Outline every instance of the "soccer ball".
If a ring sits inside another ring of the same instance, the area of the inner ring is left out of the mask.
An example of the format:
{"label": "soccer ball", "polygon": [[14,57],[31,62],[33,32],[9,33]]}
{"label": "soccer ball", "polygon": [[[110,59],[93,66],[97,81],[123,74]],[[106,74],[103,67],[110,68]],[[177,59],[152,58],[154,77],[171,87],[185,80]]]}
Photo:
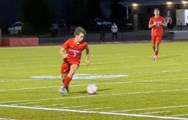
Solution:
{"label": "soccer ball", "polygon": [[97,86],[93,85],[95,84],[92,84],[88,85],[87,89],[87,93],[90,95],[96,94],[97,92]]}

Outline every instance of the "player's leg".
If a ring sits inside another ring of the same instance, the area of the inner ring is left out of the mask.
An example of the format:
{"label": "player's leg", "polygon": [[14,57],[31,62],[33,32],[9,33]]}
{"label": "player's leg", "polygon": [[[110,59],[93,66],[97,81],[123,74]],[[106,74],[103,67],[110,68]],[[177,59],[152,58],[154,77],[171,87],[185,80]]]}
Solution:
{"label": "player's leg", "polygon": [[65,61],[64,61],[61,67],[61,75],[62,85],[59,90],[60,93],[64,93],[68,91],[67,90],[65,91],[66,88],[64,88],[64,84],[65,78],[66,78],[68,73],[70,70],[70,64]]}
{"label": "player's leg", "polygon": [[156,37],[155,36],[151,36],[151,42],[153,51],[155,51],[155,49]]}
{"label": "player's leg", "polygon": [[68,73],[62,73],[61,76],[62,83],[64,83],[64,81]]}
{"label": "player's leg", "polygon": [[157,43],[155,43],[154,55],[153,60],[155,60],[155,62],[158,58],[158,52],[159,44]]}
{"label": "player's leg", "polygon": [[115,33],[116,39],[118,39],[118,37],[117,33]]}
{"label": "player's leg", "polygon": [[71,81],[74,74],[77,70],[79,66],[80,65],[74,64],[73,63],[70,67],[70,70],[65,79],[64,83],[64,87],[68,87],[67,86],[70,82]]}
{"label": "player's leg", "polygon": [[152,46],[154,52],[155,50],[155,43],[152,43]]}
{"label": "player's leg", "polygon": [[159,46],[161,42],[162,36],[157,36],[156,39],[155,47],[155,51],[156,61],[158,58],[159,50]]}
{"label": "player's leg", "polygon": [[156,46],[155,49],[155,55],[159,56],[158,55],[159,51],[159,47],[160,43],[156,43],[155,46]]}
{"label": "player's leg", "polygon": [[[68,73],[64,73],[61,75],[62,81],[62,87],[61,88],[65,87],[64,86],[64,82],[66,77]],[[68,94],[69,92],[69,86],[68,84],[65,88],[67,92]]]}
{"label": "player's leg", "polygon": [[153,60],[157,60],[157,56],[155,55],[156,45],[156,36],[152,36],[151,38],[151,42],[154,53]]}

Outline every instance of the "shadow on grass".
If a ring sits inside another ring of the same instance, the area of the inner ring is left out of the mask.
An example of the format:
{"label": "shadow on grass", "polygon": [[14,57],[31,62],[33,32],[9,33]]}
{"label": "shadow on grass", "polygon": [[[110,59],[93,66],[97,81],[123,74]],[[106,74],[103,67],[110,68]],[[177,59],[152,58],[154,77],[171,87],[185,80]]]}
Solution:
{"label": "shadow on grass", "polygon": [[178,57],[181,55],[170,55],[168,56],[160,57],[160,59],[165,60],[163,59],[168,59]]}
{"label": "shadow on grass", "polygon": [[[97,93],[104,91],[113,90],[111,88],[107,88],[105,89],[99,89],[98,88]],[[70,93],[78,93],[83,94],[87,94],[87,93],[86,89],[85,91],[72,92]]]}

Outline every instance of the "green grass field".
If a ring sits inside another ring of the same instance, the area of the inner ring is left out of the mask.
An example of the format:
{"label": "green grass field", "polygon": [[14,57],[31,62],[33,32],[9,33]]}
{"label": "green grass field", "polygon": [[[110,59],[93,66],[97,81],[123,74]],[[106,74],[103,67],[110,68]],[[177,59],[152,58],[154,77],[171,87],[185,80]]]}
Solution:
{"label": "green grass field", "polygon": [[[158,61],[153,61],[153,52],[150,43],[135,43],[113,44],[106,44],[90,45],[90,66],[85,66],[84,62],[85,52],[83,53],[83,57],[81,65],[70,85],[71,94],[62,95],[58,92],[61,82],[59,78],[60,74],[60,69],[62,58],[59,53],[61,45],[57,46],[22,47],[4,47],[0,48],[0,119],[27,120],[153,120],[157,119],[182,120],[188,120],[188,42],[163,42],[160,47],[160,52]],[[86,93],[86,89],[89,84],[94,84],[98,87],[98,91],[96,95],[89,95]]]}

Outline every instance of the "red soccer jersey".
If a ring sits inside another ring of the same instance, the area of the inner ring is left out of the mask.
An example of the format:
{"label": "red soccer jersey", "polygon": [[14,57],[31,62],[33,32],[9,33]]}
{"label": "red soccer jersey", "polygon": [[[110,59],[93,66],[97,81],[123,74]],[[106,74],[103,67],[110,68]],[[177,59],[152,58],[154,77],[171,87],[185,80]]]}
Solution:
{"label": "red soccer jersey", "polygon": [[82,51],[87,47],[88,43],[84,41],[80,42],[82,43],[76,44],[74,40],[76,38],[71,38],[67,40],[62,46],[63,48],[67,50],[67,54],[68,54],[67,58],[66,58],[69,63],[72,64],[79,64],[81,59]]}
{"label": "red soccer jersey", "polygon": [[157,35],[162,36],[163,34],[163,26],[158,23],[162,22],[160,23],[165,23],[165,18],[160,16],[160,17],[157,18],[153,17],[150,18],[149,23],[150,25],[154,23],[155,22],[157,22],[157,25],[152,28],[152,30],[151,35],[154,36],[159,36]]}

